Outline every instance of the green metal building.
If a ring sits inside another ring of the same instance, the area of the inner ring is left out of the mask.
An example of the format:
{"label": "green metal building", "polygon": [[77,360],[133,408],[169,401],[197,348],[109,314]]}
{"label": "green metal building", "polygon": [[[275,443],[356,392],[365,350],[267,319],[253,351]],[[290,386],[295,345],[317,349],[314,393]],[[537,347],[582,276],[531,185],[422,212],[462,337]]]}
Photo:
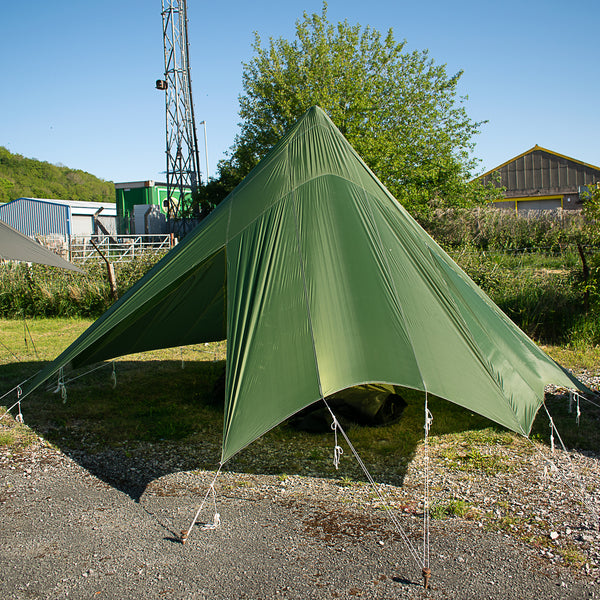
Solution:
{"label": "green metal building", "polygon": [[[167,184],[150,180],[146,181],[115,183],[116,197],[117,219],[117,230],[119,234],[131,234],[136,233],[134,223],[134,206],[141,205],[157,206],[162,214],[166,216],[168,203],[167,196]],[[179,194],[179,190],[173,190],[173,197],[178,198]]]}

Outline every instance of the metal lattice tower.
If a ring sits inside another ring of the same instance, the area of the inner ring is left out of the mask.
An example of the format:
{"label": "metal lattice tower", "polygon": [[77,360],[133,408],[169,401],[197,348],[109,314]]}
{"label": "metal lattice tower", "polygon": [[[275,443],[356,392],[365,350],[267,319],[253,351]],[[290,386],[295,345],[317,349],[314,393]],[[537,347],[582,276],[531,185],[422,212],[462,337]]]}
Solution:
{"label": "metal lattice tower", "polygon": [[186,0],[162,0],[162,12],[165,70],[165,79],[156,81],[156,88],[165,91],[166,105],[166,154],[167,196],[168,200],[167,217],[174,227],[174,220],[198,216],[197,205],[192,202],[192,195],[197,189],[199,178],[199,160],[197,134],[194,118],[189,61],[189,49],[187,31],[187,9]]}

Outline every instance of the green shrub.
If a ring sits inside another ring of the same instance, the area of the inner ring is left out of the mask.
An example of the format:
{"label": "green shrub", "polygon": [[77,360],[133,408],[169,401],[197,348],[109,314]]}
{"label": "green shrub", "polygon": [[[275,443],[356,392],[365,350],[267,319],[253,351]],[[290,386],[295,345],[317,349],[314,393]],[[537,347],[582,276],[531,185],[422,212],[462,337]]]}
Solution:
{"label": "green shrub", "polygon": [[586,315],[580,315],[575,321],[566,335],[568,345],[577,348],[595,347],[600,345],[600,312],[597,306],[595,309]]}

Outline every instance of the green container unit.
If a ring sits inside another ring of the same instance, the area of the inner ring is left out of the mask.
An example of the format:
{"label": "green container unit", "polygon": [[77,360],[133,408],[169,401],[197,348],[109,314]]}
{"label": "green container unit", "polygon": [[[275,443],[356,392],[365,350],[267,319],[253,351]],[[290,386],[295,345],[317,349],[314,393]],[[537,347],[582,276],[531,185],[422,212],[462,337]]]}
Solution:
{"label": "green container unit", "polygon": [[167,187],[166,183],[160,183],[152,180],[146,181],[118,183],[115,184],[116,196],[117,218],[117,230],[119,234],[130,234],[132,231],[132,223],[134,208],[135,205],[155,205],[159,207],[162,213],[166,215],[164,202],[167,198]]}

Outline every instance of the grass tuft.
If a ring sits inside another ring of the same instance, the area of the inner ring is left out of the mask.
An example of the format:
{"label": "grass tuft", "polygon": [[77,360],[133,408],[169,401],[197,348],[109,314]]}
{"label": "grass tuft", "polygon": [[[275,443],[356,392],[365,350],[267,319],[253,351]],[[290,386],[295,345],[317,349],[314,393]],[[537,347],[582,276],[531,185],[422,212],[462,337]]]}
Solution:
{"label": "grass tuft", "polygon": [[453,499],[444,503],[436,503],[431,507],[430,514],[431,518],[438,520],[455,517],[466,519],[473,519],[477,517],[478,512],[474,505],[466,501],[459,499]]}

